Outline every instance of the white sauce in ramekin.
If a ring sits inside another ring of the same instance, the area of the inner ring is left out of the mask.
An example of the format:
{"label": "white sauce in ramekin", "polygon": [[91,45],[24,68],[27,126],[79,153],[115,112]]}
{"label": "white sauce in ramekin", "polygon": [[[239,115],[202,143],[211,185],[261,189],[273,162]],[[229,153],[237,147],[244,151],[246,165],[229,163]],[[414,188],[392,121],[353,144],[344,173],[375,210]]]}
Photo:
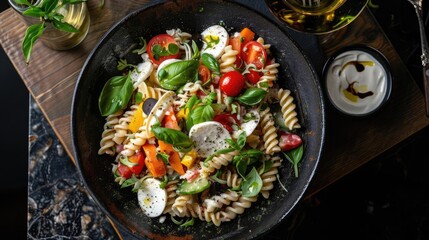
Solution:
{"label": "white sauce in ramekin", "polygon": [[[387,82],[387,76],[386,71],[383,66],[378,60],[368,53],[360,50],[352,50],[340,54],[333,60],[329,66],[325,75],[326,79],[326,86],[329,97],[331,101],[339,110],[352,115],[364,115],[373,111],[382,104],[388,91]],[[354,89],[350,91],[352,86]],[[361,66],[355,66],[361,64]]]}

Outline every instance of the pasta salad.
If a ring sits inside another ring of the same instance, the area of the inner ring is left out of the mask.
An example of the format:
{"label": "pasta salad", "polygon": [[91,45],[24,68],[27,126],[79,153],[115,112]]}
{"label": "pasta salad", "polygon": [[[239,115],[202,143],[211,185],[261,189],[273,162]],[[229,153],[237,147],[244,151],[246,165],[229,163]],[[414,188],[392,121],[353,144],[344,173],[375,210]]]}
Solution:
{"label": "pasta salad", "polygon": [[109,79],[105,84],[99,97],[99,109],[102,116],[106,117],[98,154],[113,155],[112,171],[115,181],[123,188],[129,187],[133,191],[144,214],[150,217],[159,217],[162,222],[168,214],[174,223],[189,226],[196,218],[217,225],[234,219],[252,205],[261,196],[267,200],[278,177],[279,168],[285,164],[282,159],[287,159],[293,165],[294,173],[298,178],[298,165],[303,153],[303,142],[299,133],[300,125],[291,91],[278,87],[277,78],[279,65],[273,56],[270,45],[248,28],[230,33],[221,25],[213,25],[204,30],[198,37],[177,29],[172,29],[146,40],[142,38],[140,47],[132,52],[142,56],[142,61],[135,66],[122,59],[118,63],[118,68],[123,74]]}

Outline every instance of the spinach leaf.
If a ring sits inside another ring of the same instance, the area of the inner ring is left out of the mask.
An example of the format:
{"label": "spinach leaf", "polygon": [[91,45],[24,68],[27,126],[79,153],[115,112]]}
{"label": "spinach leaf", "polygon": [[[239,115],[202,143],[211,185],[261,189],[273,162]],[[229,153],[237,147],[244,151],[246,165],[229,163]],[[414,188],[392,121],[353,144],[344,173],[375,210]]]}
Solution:
{"label": "spinach leaf", "polygon": [[263,183],[261,178],[256,169],[253,167],[249,174],[246,177],[242,185],[242,189],[241,187],[242,192],[242,196],[247,197],[252,197],[257,195],[261,191]]}
{"label": "spinach leaf", "polygon": [[284,151],[283,153],[288,160],[288,161],[292,163],[294,168],[295,177],[298,177],[299,173],[298,166],[299,162],[302,160],[303,152],[303,146],[302,144],[297,148],[293,149],[285,153]]}
{"label": "spinach leaf", "polygon": [[242,95],[237,98],[238,101],[246,105],[251,106],[255,105],[259,103],[260,103],[267,93],[268,92],[263,89],[259,88],[248,88]]}
{"label": "spinach leaf", "polygon": [[132,95],[133,89],[133,85],[130,77],[128,76],[115,76],[109,79],[104,86],[102,91],[99,97],[99,109],[102,116],[107,116],[116,112],[121,109],[126,107]]}
{"label": "spinach leaf", "polygon": [[180,131],[174,129],[166,128],[161,127],[159,122],[157,122],[157,123],[153,125],[151,130],[154,134],[157,139],[165,142],[171,144],[176,151],[183,152],[185,153],[191,151],[193,147],[193,143],[188,136],[184,133]]}
{"label": "spinach leaf", "polygon": [[158,78],[161,86],[168,90],[176,90],[187,83],[196,79],[198,73],[199,61],[195,60],[187,60],[183,61],[180,61],[169,64],[160,70],[158,74]]}

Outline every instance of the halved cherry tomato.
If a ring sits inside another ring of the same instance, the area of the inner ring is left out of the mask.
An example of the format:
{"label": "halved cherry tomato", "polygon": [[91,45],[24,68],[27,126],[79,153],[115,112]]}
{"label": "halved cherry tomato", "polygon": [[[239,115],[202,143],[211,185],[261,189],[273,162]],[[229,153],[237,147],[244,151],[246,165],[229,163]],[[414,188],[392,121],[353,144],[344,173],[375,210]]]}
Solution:
{"label": "halved cherry tomato", "polygon": [[117,170],[119,174],[119,175],[127,179],[131,177],[133,173],[134,174],[136,175],[140,174],[145,164],[144,161],[144,155],[142,152],[138,152],[134,155],[127,158],[130,163],[137,164],[133,166],[128,166],[120,162],[119,161]]}
{"label": "halved cherry tomato", "polygon": [[250,69],[249,72],[244,75],[247,81],[253,84],[256,84],[260,79],[262,75],[261,72],[260,72]]}
{"label": "halved cherry tomato", "polygon": [[209,68],[203,65],[200,65],[198,71],[198,80],[202,81],[202,83],[205,83],[210,81],[211,80],[210,77],[211,74]]}
{"label": "halved cherry tomato", "polygon": [[243,88],[245,84],[244,78],[242,74],[235,70],[226,73],[222,75],[220,80],[219,82],[220,90],[224,93],[229,96],[236,96],[240,93]]}
{"label": "halved cherry tomato", "polygon": [[261,69],[264,67],[267,60],[267,54],[263,46],[259,43],[255,41],[248,41],[250,42],[246,43],[242,49],[241,53],[241,57],[244,62],[248,64],[253,64],[255,65],[257,69]]}
{"label": "halved cherry tomato", "polygon": [[232,125],[236,125],[240,124],[240,123],[235,114],[226,113],[222,113],[222,114],[217,115],[212,119],[215,121],[220,123],[231,133],[233,130]]}
{"label": "halved cherry tomato", "polygon": [[[158,65],[167,59],[179,58],[180,54],[178,46],[174,38],[171,36],[167,34],[159,34],[154,37],[148,42],[147,47],[147,52],[150,59],[153,63]],[[171,50],[175,50],[172,53]],[[170,46],[168,45],[173,44]]]}
{"label": "halved cherry tomato", "polygon": [[294,149],[298,147],[302,144],[302,140],[301,137],[295,134],[289,133],[283,133],[280,137],[279,145],[282,151],[286,151]]}

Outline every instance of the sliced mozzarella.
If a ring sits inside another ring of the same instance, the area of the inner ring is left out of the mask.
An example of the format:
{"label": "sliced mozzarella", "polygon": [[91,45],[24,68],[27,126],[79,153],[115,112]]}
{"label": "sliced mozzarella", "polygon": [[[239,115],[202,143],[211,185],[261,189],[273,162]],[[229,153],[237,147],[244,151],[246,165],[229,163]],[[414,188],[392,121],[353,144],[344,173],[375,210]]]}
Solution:
{"label": "sliced mozzarella", "polygon": [[156,72],[155,77],[158,83],[159,83],[158,76],[159,71],[166,66],[172,63],[177,62],[182,60],[179,59],[167,59],[163,61],[158,67]]}
{"label": "sliced mozzarella", "polygon": [[243,119],[241,125],[240,123],[240,128],[244,131],[246,132],[246,136],[249,136],[255,130],[259,123],[260,119],[260,115],[258,111],[256,110],[251,110],[245,115],[248,115],[250,120],[246,121]]}
{"label": "sliced mozzarella", "polygon": [[228,43],[229,37],[228,32],[222,26],[218,25],[214,25],[207,28],[207,29],[202,32],[203,45],[201,53],[207,53],[212,54],[214,58],[218,59],[220,57]]}
{"label": "sliced mozzarella", "polygon": [[147,61],[145,62],[139,63],[136,68],[131,72],[130,77],[132,81],[134,89],[136,89],[140,83],[144,81],[149,77],[152,72],[153,68],[153,64],[149,61]]}
{"label": "sliced mozzarella", "polygon": [[[235,130],[232,135],[234,139],[237,139],[242,132],[245,132],[247,137],[248,136],[251,135],[258,125],[260,120],[260,115],[258,111],[256,110],[251,110],[245,114],[248,116],[245,116],[243,120],[239,127],[239,129]],[[244,119],[251,119],[246,121]]]}
{"label": "sliced mozzarella", "polygon": [[229,144],[224,140],[231,138],[231,137],[227,129],[224,128],[220,123],[213,121],[209,121],[201,123],[195,125],[190,129],[189,134],[190,139],[193,141],[196,152],[197,151],[198,155],[205,158],[211,155],[218,150],[228,148]]}
{"label": "sliced mozzarella", "polygon": [[160,216],[163,212],[165,208],[167,201],[167,195],[166,190],[160,187],[161,182],[159,180],[152,178],[146,178],[142,183],[138,192],[138,201],[141,208],[144,213],[149,217],[156,217]]}
{"label": "sliced mozzarella", "polygon": [[175,97],[175,93],[171,91],[167,91],[169,92],[164,93],[152,109],[147,118],[146,131],[146,133],[149,138],[154,136],[154,135],[151,131],[152,127],[157,121],[161,122],[167,110],[173,103]]}

